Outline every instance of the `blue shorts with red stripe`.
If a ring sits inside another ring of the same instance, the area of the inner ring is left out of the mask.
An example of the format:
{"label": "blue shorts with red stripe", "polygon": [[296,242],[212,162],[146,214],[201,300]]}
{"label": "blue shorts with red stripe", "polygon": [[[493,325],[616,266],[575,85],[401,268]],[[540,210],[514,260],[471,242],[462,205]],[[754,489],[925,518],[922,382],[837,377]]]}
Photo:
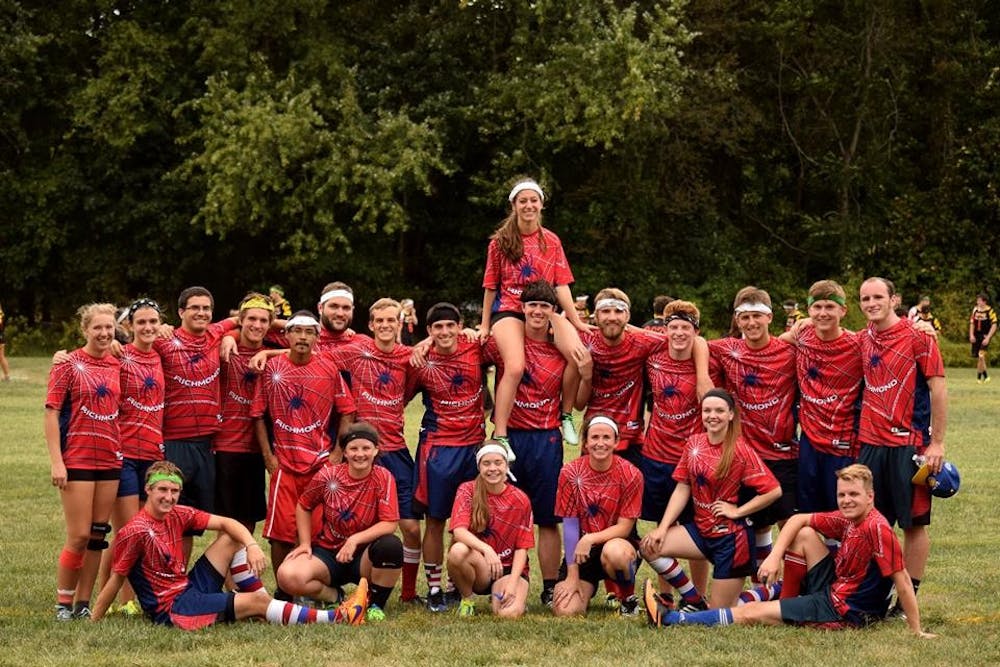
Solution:
{"label": "blue shorts with red stripe", "polygon": [[400,519],[422,519],[422,513],[414,511],[413,500],[415,465],[413,458],[408,449],[404,448],[395,451],[385,452],[380,452],[375,463],[388,469],[396,482],[399,513]]}
{"label": "blue shorts with red stripe", "polygon": [[158,618],[157,621],[168,623],[185,630],[196,630],[220,622],[231,622],[235,620],[235,593],[222,591],[224,576],[215,570],[206,557],[202,555],[188,574],[189,581],[188,587],[174,599],[169,612],[169,619]]}
{"label": "blue shorts with red stripe", "polygon": [[517,459],[511,466],[511,472],[516,478],[514,484],[528,495],[530,500],[535,524],[541,526],[554,526],[561,521],[555,514],[555,503],[559,476],[563,463],[563,449],[561,431],[557,428],[548,430],[523,430],[511,429],[508,434],[511,447]]}
{"label": "blue shorts with red stripe", "polygon": [[[641,515],[642,520],[659,522],[662,518],[670,498],[678,483],[672,478],[676,465],[663,462],[640,455],[638,467],[644,479]],[[693,503],[689,501],[681,513],[677,523],[683,525],[694,521]]]}
{"label": "blue shorts with red stripe", "polygon": [[799,444],[798,477],[797,489],[798,511],[805,513],[833,511],[837,509],[837,471],[855,463],[855,458],[848,455],[836,455],[815,450],[804,430],[800,435]]}
{"label": "blue shorts with red stripe", "polygon": [[746,526],[739,531],[718,537],[705,537],[699,533],[697,526],[693,523],[683,525],[689,534],[697,547],[713,565],[713,579],[724,579],[743,578],[751,575],[755,564],[752,554],[751,545],[755,544],[752,526]]}
{"label": "blue shorts with red stripe", "polygon": [[449,446],[435,445],[428,447],[424,441],[418,444],[416,465],[414,471],[414,508],[418,510],[422,507],[429,518],[444,520],[450,518],[458,486],[475,478],[478,474],[475,457],[476,443],[462,446]]}

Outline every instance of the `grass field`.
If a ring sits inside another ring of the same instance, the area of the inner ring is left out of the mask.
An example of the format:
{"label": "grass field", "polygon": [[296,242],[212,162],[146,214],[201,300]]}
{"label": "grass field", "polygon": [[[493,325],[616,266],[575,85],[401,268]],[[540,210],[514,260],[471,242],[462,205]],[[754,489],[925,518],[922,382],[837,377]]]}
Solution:
{"label": "grass field", "polygon": [[[0,664],[35,665],[78,664],[192,665],[281,664],[539,664],[728,665],[736,663],[770,665],[944,664],[1000,665],[1000,520],[996,508],[1000,490],[1000,378],[993,385],[977,386],[972,369],[956,369],[949,378],[950,408],[948,456],[960,465],[964,483],[958,497],[935,502],[932,553],[919,598],[926,628],[942,636],[936,641],[921,641],[909,635],[903,622],[892,622],[864,631],[834,633],[792,628],[674,628],[656,633],[645,626],[645,619],[621,619],[593,606],[587,619],[555,619],[538,602],[539,578],[534,571],[529,613],[520,621],[502,622],[485,614],[486,602],[480,603],[480,616],[468,620],[390,605],[388,622],[357,628],[326,626],[284,628],[260,623],[244,623],[191,633],[151,625],[145,620],[110,618],[99,624],[53,622],[55,560],[63,539],[62,513],[55,490],[48,483],[48,463],[41,429],[47,364],[42,358],[13,358],[13,382],[0,384],[0,467],[3,483],[0,493]],[[415,429],[420,407],[411,404],[407,429]],[[640,580],[652,572],[643,565]]]}

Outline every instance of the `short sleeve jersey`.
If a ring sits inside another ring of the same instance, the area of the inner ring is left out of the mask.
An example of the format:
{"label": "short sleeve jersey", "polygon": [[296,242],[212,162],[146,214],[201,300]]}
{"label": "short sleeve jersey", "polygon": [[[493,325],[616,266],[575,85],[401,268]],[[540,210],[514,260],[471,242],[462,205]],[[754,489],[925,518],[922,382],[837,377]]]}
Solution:
{"label": "short sleeve jersey", "polygon": [[351,344],[329,347],[326,353],[332,356],[338,367],[349,374],[351,391],[357,408],[357,419],[367,421],[374,426],[380,437],[380,450],[384,452],[398,451],[406,448],[404,433],[404,413],[406,405],[406,386],[411,348],[398,344],[389,352],[381,351],[372,339],[365,336],[355,336]]}
{"label": "short sleeve jersey", "polygon": [[974,308],[970,316],[970,322],[972,326],[973,334],[974,338],[983,339],[993,326],[997,325],[998,320],[996,312],[990,305],[984,309]]}
{"label": "short sleeve jersey", "polygon": [[671,358],[667,349],[648,356],[645,364],[646,374],[653,398],[653,404],[642,452],[645,457],[668,464],[676,465],[690,436],[703,430],[697,393],[696,369],[693,360],[676,360]]}
{"label": "short sleeve jersey", "polygon": [[204,336],[196,336],[178,327],[171,339],[157,339],[153,347],[161,356],[166,385],[163,431],[166,440],[188,440],[211,437],[219,428],[220,418],[220,368],[219,345],[222,336],[237,326],[232,320],[228,319],[209,325]]}
{"label": "short sleeve jersey", "polygon": [[[553,342],[535,340],[525,337],[525,369],[516,391],[509,422],[510,428],[529,430],[547,430],[559,427],[561,415],[562,376],[567,364],[566,360]],[[504,373],[504,364],[495,341],[491,336],[484,347],[485,360],[496,364],[498,380]]]}
{"label": "short sleeve jersey", "polygon": [[321,530],[314,540],[315,544],[332,551],[338,550],[350,536],[367,529],[382,521],[399,521],[397,492],[395,482],[389,470],[380,466],[373,466],[370,474],[361,479],[353,479],[349,473],[349,464],[343,463],[333,466],[325,466],[318,471],[308,485],[299,500],[301,506],[310,511],[318,507],[322,507],[323,521]]}
{"label": "short sleeve jersey", "polygon": [[722,378],[723,385],[736,399],[740,407],[743,436],[764,460],[793,460],[798,458],[798,446],[795,440],[795,420],[793,409],[797,396],[795,347],[775,337],[770,337],[768,344],[760,349],[752,349],[743,339],[727,338],[710,341],[709,346],[714,376]]}
{"label": "short sleeve jersey", "polygon": [[416,370],[410,376],[410,389],[406,395],[422,390],[425,410],[420,431],[421,442],[435,446],[464,446],[481,443],[486,435],[483,416],[482,355],[479,343],[460,339],[456,351],[451,354],[443,354],[432,348],[428,354],[426,366]]}
{"label": "short sleeve jersey", "polygon": [[618,449],[623,450],[634,444],[642,444],[643,416],[643,373],[646,360],[650,355],[666,349],[669,340],[664,336],[644,331],[626,331],[621,343],[615,346],[609,346],[599,331],[580,332],[581,341],[590,351],[593,361],[592,391],[587,407],[586,418],[601,414],[611,417],[618,425],[620,436]]}
{"label": "short sleeve jersey", "polygon": [[598,471],[591,468],[589,456],[582,456],[563,466],[559,476],[555,513],[562,518],[575,517],[579,519],[582,533],[587,534],[599,532],[616,524],[620,518],[636,519],[640,516],[643,486],[642,475],[636,467],[618,456],[613,456],[611,467],[606,471]]}
{"label": "short sleeve jersey", "polygon": [[157,520],[143,508],[115,535],[112,553],[112,572],[128,578],[144,611],[156,621],[165,620],[175,598],[188,587],[186,561],[183,550],[183,537],[191,532],[205,530],[211,515],[191,507],[177,505],[161,520]]}
{"label": "short sleeve jersey", "polygon": [[701,433],[690,437],[673,475],[675,481],[689,485],[695,514],[695,523],[700,534],[706,537],[717,537],[735,533],[744,528],[745,522],[714,516],[711,507],[712,503],[718,500],[739,504],[740,488],[745,487],[755,490],[759,496],[780,487],[778,481],[759,456],[741,437],[737,439],[734,455],[728,474],[721,480],[716,478],[716,469],[722,454],[722,446],[709,444],[707,434]]}
{"label": "short sleeve jersey", "polygon": [[92,357],[81,348],[69,353],[68,361],[53,366],[50,371],[45,407],[59,411],[60,435],[63,462],[67,469],[96,470],[120,469],[122,461],[119,424],[120,386],[120,361],[110,354],[100,358]]}
{"label": "short sleeve jersey", "polygon": [[261,375],[249,366],[249,361],[261,349],[238,346],[235,352],[231,354],[229,362],[221,364],[222,401],[221,418],[222,422],[220,430],[214,436],[213,444],[216,451],[231,453],[259,453],[260,449],[255,438],[254,424],[251,412]]}
{"label": "short sleeve jersey", "polygon": [[880,446],[921,446],[929,442],[930,413],[930,394],[927,378],[944,376],[944,367],[939,349],[931,336],[915,330],[909,320],[901,318],[899,322],[883,331],[879,331],[871,324],[860,335],[865,384],[860,423],[859,442]]}
{"label": "short sleeve jersey", "polygon": [[281,469],[301,475],[313,472],[328,458],[331,442],[326,429],[334,410],[339,414],[355,413],[355,404],[341,377],[339,369],[328,355],[313,354],[307,363],[299,365],[292,362],[286,353],[270,359],[261,378],[262,382],[251,409],[251,416],[255,418],[268,414],[273,427],[274,452]]}
{"label": "short sleeve jersey", "polygon": [[120,377],[122,396],[119,419],[122,455],[129,459],[149,461],[164,458],[162,429],[165,391],[164,378],[160,356],[154,351],[141,351],[131,343],[125,346],[120,361],[121,370]]}
{"label": "short sleeve jersey", "polygon": [[845,331],[836,340],[824,341],[818,337],[813,327],[807,327],[798,335],[796,361],[797,374],[800,391],[800,423],[812,446],[818,451],[832,455],[857,457],[858,452],[857,435],[860,397],[863,383],[863,372],[860,349],[860,338],[857,334]]}
{"label": "short sleeve jersey", "polygon": [[827,537],[841,540],[841,545],[835,557],[835,568],[836,578],[830,589],[831,602],[837,611],[843,617],[849,610],[882,617],[887,610],[892,581],[891,576],[905,567],[901,546],[895,534],[884,517],[874,507],[866,517],[855,523],[845,518],[837,511],[813,514],[810,520],[810,526]]}
{"label": "short sleeve jersey", "polygon": [[[555,286],[570,285],[574,280],[559,237],[548,229],[542,228],[539,232],[521,236],[523,247],[523,254],[519,262],[511,262],[501,250],[496,240],[492,238],[488,246],[486,266],[482,287],[497,290],[497,297],[493,306],[493,312],[504,311],[521,312],[520,296],[524,285],[543,278]],[[539,236],[544,238],[544,252]]]}
{"label": "short sleeve jersey", "polygon": [[[496,552],[505,568],[511,568],[515,551],[519,549],[530,549],[534,547],[533,521],[530,500],[524,492],[511,484],[506,484],[502,492],[497,494],[487,493],[487,503],[489,514],[488,524],[482,532],[474,533],[476,537],[489,545]],[[472,480],[461,484],[457,490],[450,520],[450,531],[459,528],[470,529],[473,496],[476,482]],[[529,568],[526,561],[523,576],[527,576]]]}

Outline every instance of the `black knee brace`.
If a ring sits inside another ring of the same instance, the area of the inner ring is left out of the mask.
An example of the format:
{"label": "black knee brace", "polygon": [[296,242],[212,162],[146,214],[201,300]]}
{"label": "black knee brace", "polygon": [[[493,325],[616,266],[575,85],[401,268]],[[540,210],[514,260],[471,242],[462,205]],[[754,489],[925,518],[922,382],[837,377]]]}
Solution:
{"label": "black knee brace", "polygon": [[403,553],[403,548],[401,540],[394,534],[381,536],[369,545],[367,552],[373,567],[384,569],[397,569],[402,567]]}
{"label": "black knee brace", "polygon": [[91,527],[91,537],[88,542],[87,546],[87,550],[94,551],[101,551],[109,547],[109,543],[106,536],[111,532],[112,528],[109,523],[100,523],[94,522]]}

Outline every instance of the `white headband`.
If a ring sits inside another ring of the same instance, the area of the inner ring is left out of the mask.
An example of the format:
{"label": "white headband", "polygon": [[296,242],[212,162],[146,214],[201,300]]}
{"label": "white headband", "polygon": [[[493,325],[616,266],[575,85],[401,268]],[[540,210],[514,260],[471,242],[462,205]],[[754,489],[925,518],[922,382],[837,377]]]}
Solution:
{"label": "white headband", "polygon": [[756,302],[750,302],[741,304],[735,308],[735,313],[739,314],[747,312],[754,312],[766,314],[771,314],[772,312],[771,308],[764,303]]}
{"label": "white headband", "polygon": [[311,316],[303,315],[297,315],[286,322],[284,331],[289,331],[296,326],[306,326],[315,327],[318,333],[320,327],[320,323],[316,319]]}
{"label": "white headband", "polygon": [[613,420],[608,417],[604,416],[597,416],[592,419],[589,424],[589,427],[592,427],[597,424],[602,424],[610,426],[615,434],[616,438],[619,434],[619,430],[617,424]]}
{"label": "white headband", "polygon": [[600,300],[595,303],[595,311],[611,308],[624,311],[630,311],[630,307],[629,304],[622,300],[614,298],[606,298]]}
{"label": "white headband", "polygon": [[524,181],[514,186],[510,193],[508,199],[511,203],[519,193],[524,190],[532,190],[538,193],[539,196],[544,202],[545,196],[539,185],[535,181],[527,180],[529,181]]}
{"label": "white headband", "polygon": [[352,292],[344,289],[335,289],[321,295],[319,302],[321,305],[333,298],[345,298],[353,304],[354,302],[354,297]]}
{"label": "white headband", "polygon": [[[497,454],[503,457],[508,464],[512,463],[515,459],[513,452],[508,448],[501,444],[490,443],[483,446],[476,451],[476,461],[477,467],[483,457],[489,454]],[[508,467],[507,475],[513,482],[518,481]]]}

